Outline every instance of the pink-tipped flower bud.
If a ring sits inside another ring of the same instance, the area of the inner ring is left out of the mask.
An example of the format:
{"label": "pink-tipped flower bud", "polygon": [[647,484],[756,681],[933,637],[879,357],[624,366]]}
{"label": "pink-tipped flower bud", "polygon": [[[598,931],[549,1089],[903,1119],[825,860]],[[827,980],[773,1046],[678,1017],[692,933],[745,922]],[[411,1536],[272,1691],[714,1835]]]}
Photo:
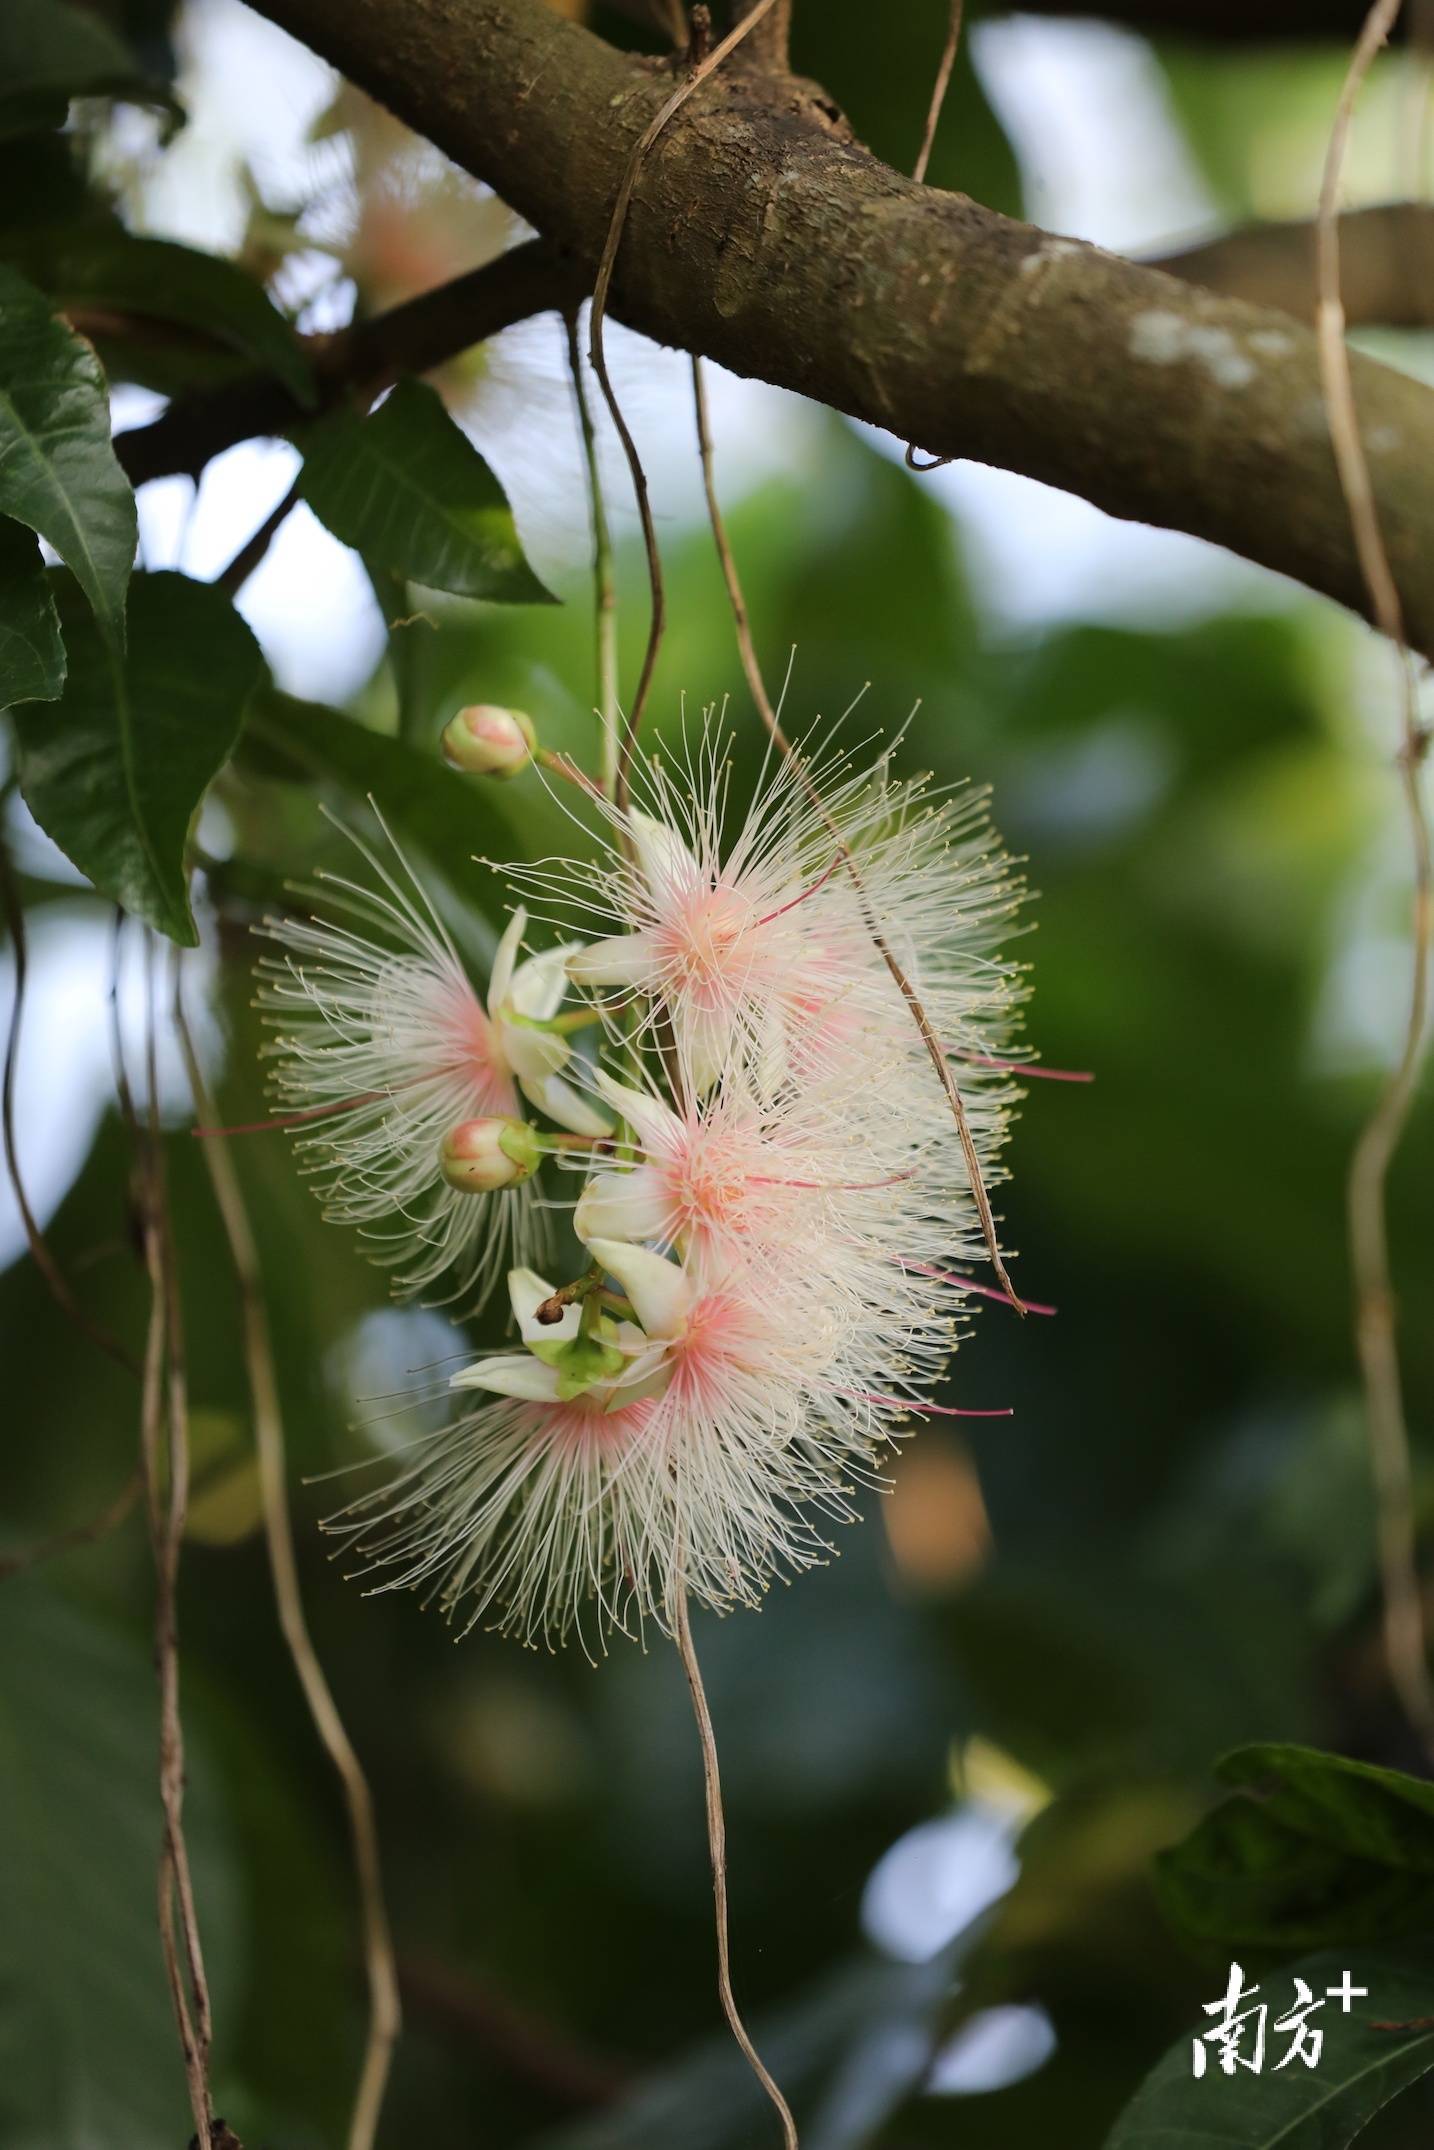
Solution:
{"label": "pink-tipped flower bud", "polygon": [[450,764],[464,771],[505,780],[517,775],[530,761],[537,745],[536,732],[532,719],[523,712],[492,705],[471,705],[460,710],[445,727],[440,739],[444,753]]}
{"label": "pink-tipped flower bud", "polygon": [[460,1123],[449,1132],[440,1146],[440,1168],[445,1182],[457,1191],[480,1194],[516,1185],[530,1177],[542,1158],[542,1146],[536,1131],[523,1120],[492,1115]]}

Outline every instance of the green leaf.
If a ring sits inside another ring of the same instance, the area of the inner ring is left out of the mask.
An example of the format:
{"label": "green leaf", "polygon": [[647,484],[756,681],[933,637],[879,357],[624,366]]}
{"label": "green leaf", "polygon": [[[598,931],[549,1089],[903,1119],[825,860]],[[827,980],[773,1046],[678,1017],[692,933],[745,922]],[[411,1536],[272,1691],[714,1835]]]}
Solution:
{"label": "green leaf", "polygon": [[54,600],[38,545],[32,534],[13,522],[0,520],[0,707],[35,700],[54,700],[61,692],[65,676],[65,654]]}
{"label": "green leaf", "polygon": [[367,418],[345,409],[324,419],[305,436],[301,494],[332,534],[359,551],[370,565],[433,589],[473,598],[512,603],[554,602],[526,562],[504,493],[486,463],[447,413],[433,388],[408,378]]}
{"label": "green leaf", "polygon": [[[1348,1954],[1331,1952],[1300,1960],[1262,1980],[1259,2000],[1270,2005],[1265,2065],[1259,2074],[1241,2069],[1233,2079],[1212,2063],[1200,2079],[1192,2071],[1192,2038],[1204,2019],[1167,2052],[1115,2125],[1104,2150],[1259,2150],[1343,2150],[1393,2097],[1434,2068],[1434,1966],[1425,1955],[1350,1958]],[[1339,1984],[1346,1969],[1369,1994],[1346,2015],[1328,1998],[1310,2021],[1324,2030],[1324,2047],[1313,2070],[1297,2059],[1276,2071],[1289,2034],[1274,2031],[1274,2018],[1292,2004],[1297,1976],[1319,1997]]]}
{"label": "green leaf", "polygon": [[0,511],[27,525],[50,543],[80,583],[107,638],[123,646],[125,597],[136,547],[137,523],[133,492],[112,451],[106,388],[92,348],[53,315],[48,301],[22,278],[0,266]]}
{"label": "green leaf", "polygon": [[513,856],[514,834],[496,806],[491,785],[481,778],[465,776],[399,740],[378,733],[330,708],[270,691],[259,697],[248,721],[245,738],[262,748],[271,774],[325,778],[337,784],[356,801],[372,798],[399,842],[416,848],[442,873],[453,892],[472,901],[476,855]]}
{"label": "green leaf", "polygon": [[66,0],[8,0],[0,13],[0,137],[63,125],[71,98],[103,95],[158,107],[177,120],[183,116],[169,88],[144,75],[129,50],[92,9],[66,4]]}
{"label": "green leaf", "polygon": [[88,307],[175,324],[195,331],[278,378],[299,402],[311,407],[316,397],[312,371],[296,333],[256,280],[234,262],[173,241],[135,236],[114,221],[90,225],[27,227],[5,241],[5,255],[64,309]]}
{"label": "green leaf", "polygon": [[1434,1875],[1434,1782],[1294,1744],[1268,1743],[1238,1748],[1216,1766],[1220,1781],[1258,1796],[1267,1811],[1293,1829],[1354,1854],[1415,1873]]}
{"label": "green leaf", "polygon": [[1217,1776],[1237,1790],[1202,1819],[1186,1839],[1155,1862],[1161,1907],[1172,1924],[1196,1941],[1287,1953],[1328,1943],[1390,1939],[1414,1932],[1434,1916],[1434,1787],[1401,1774],[1294,1745],[1268,1744],[1238,1749],[1218,1765]]}
{"label": "green leaf", "polygon": [[79,605],[72,587],[61,586],[60,613],[69,654],[69,677],[58,708],[16,712],[22,791],[37,821],[95,886],[184,946],[197,941],[183,869],[189,823],[210,781],[227,760],[264,673],[263,659],[251,633],[220,590],[173,573],[138,576],[132,589],[129,651],[122,657],[106,645]]}
{"label": "green leaf", "polygon": [[[0,1865],[0,2139],[17,2150],[175,2149],[190,2133],[185,2084],[157,1933],[154,1885],[159,1836],[157,1695],[146,1647],[72,1608],[30,1579],[8,1581],[0,1637],[0,1837],[8,1849]],[[216,2009],[232,2006],[238,1909],[213,1772],[191,1727],[186,1825]]]}

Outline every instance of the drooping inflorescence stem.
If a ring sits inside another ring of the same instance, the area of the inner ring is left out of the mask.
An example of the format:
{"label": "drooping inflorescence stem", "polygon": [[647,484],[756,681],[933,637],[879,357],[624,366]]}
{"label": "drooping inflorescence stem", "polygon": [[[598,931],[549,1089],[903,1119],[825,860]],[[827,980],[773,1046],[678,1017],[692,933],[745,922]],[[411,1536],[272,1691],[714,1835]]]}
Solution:
{"label": "drooping inflorescence stem", "polygon": [[1353,1152],[1348,1179],[1349,1231],[1355,1291],[1355,1334],[1365,1393],[1366,1421],[1375,1489],[1386,1659],[1400,1704],[1434,1762],[1434,1694],[1418,1562],[1408,1430],[1405,1417],[1387,1224],[1388,1175],[1416,1092],[1426,1046],[1431,942],[1434,938],[1434,863],[1419,776],[1428,741],[1420,722],[1414,664],[1407,642],[1404,609],[1380,522],[1355,399],[1340,294],[1339,195],[1349,133],[1360,87],[1400,14],[1400,0],[1375,0],[1355,47],[1339,97],[1322,178],[1317,231],[1317,340],[1330,434],[1372,615],[1392,643],[1403,732],[1398,763],[1413,856],[1410,992],[1401,1052]]}
{"label": "drooping inflorescence stem", "polygon": [[310,1637],[300,1586],[288,1498],[285,1435],[259,1257],[233,1158],[209,1097],[176,977],[174,1020],[200,1125],[207,1127],[204,1154],[239,1288],[268,1556],[280,1626],[316,1730],[340,1780],[348,1814],[363,1934],[370,2011],[364,2055],[347,2136],[347,2150],[372,2150],[401,2019],[397,1976],[384,1894],[377,1826],[371,1792]]}

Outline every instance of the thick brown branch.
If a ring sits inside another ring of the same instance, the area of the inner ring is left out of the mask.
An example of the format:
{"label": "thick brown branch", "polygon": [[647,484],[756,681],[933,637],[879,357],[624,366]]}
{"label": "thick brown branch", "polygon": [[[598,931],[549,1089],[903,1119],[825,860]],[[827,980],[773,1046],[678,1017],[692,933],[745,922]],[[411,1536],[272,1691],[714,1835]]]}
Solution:
{"label": "thick brown branch", "polygon": [[[379,385],[401,373],[422,373],[521,319],[570,304],[585,288],[581,277],[550,248],[534,240],[461,277],[334,336],[310,339],[309,352],[318,381],[321,408],[330,406],[352,385]],[[155,422],[118,435],[115,449],[133,484],[176,473],[197,474],[211,458],[238,441],[256,435],[281,434],[311,416],[272,375],[252,375],[202,395],[180,398]]]}
{"label": "thick brown branch", "polygon": [[[1323,417],[1314,339],[1284,314],[1209,295],[1166,275],[1003,218],[959,196],[918,187],[864,153],[811,85],[745,68],[705,81],[656,145],[634,194],[613,284],[613,310],[651,336],[818,399],[939,455],[981,460],[1083,495],[1110,513],[1204,536],[1362,611],[1367,603]],[[534,0],[467,0],[459,29],[449,1],[262,0],[263,9],[497,190],[555,243],[594,272],[630,151],[671,88],[672,66],[626,57]],[[1434,391],[1371,361],[1357,358],[1353,371],[1382,517],[1416,647],[1434,650]]]}
{"label": "thick brown branch", "polygon": [[[1434,324],[1434,206],[1408,201],[1347,212],[1340,217],[1342,300],[1347,324],[1426,328]],[[1317,297],[1314,223],[1297,221],[1252,224],[1172,253],[1146,264],[1223,295],[1280,309],[1307,323],[1314,320]]]}

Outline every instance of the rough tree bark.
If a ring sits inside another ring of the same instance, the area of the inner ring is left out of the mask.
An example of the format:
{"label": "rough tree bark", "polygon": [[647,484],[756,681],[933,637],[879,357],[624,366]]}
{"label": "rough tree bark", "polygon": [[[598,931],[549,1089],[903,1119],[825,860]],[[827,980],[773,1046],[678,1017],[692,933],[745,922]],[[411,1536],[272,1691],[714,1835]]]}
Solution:
{"label": "rough tree bark", "polygon": [[[819,87],[751,65],[726,68],[701,86],[656,145],[634,194],[614,285],[613,310],[643,332],[869,420],[933,453],[988,462],[1081,494],[1113,514],[1178,528],[1214,541],[1362,611],[1366,600],[1323,416],[1313,338],[1287,315],[1203,292],[1162,273],[1001,217],[962,196],[917,187],[867,154]],[[533,0],[258,0],[265,11],[497,191],[588,273],[595,267],[626,160],[681,64],[627,56]],[[1415,646],[1434,652],[1434,392],[1389,369],[1356,357],[1356,389],[1385,527]]]}

